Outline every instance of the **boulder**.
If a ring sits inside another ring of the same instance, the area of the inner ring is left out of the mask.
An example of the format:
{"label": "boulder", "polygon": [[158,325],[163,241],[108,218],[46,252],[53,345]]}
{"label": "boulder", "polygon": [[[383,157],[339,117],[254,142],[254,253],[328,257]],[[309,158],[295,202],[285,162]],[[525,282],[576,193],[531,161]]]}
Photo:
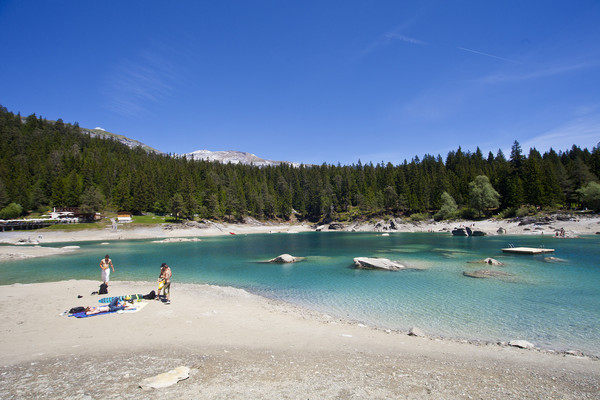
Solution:
{"label": "boulder", "polygon": [[491,265],[499,266],[504,265],[503,263],[498,261],[498,260],[491,258],[488,257],[483,260],[484,263]]}
{"label": "boulder", "polygon": [[497,233],[500,234],[506,234],[507,230],[501,227],[499,229],[498,227]]}
{"label": "boulder", "polygon": [[471,236],[486,236],[486,232],[479,230],[473,230],[471,234]]}
{"label": "boulder", "polygon": [[340,230],[344,229],[344,225],[340,223],[330,223],[328,229],[331,230]]}
{"label": "boulder", "polygon": [[162,388],[174,385],[179,381],[189,378],[190,368],[185,366],[181,366],[170,371],[145,379],[141,382],[140,387],[145,390],[156,389]]}
{"label": "boulder", "polygon": [[464,271],[463,274],[465,276],[475,278],[504,278],[511,277],[512,275],[508,273],[500,271],[488,270],[478,270],[476,271]]}
{"label": "boulder", "polygon": [[396,270],[404,269],[407,267],[398,263],[397,263],[385,258],[376,258],[358,257],[353,259],[356,267],[362,269],[373,269]]}
{"label": "boulder", "polygon": [[419,328],[415,327],[411,327],[408,333],[409,336],[424,337],[425,335]]}
{"label": "boulder", "polygon": [[468,234],[465,228],[456,228],[452,230],[452,235],[455,236],[468,236]]}
{"label": "boulder", "polygon": [[526,349],[531,349],[535,347],[533,344],[527,341],[523,340],[513,340],[508,343],[510,345],[509,346],[521,348]]}
{"label": "boulder", "polygon": [[297,261],[297,258],[289,254],[283,254],[279,256],[268,261],[268,262],[273,263],[293,263]]}

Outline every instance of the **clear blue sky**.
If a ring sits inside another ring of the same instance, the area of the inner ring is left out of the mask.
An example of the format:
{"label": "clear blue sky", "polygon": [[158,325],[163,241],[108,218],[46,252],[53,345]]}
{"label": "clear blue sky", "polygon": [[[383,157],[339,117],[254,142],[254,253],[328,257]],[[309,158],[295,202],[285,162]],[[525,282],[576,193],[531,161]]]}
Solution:
{"label": "clear blue sky", "polygon": [[552,1],[326,1],[274,1],[0,0],[0,103],[10,111],[58,119],[131,137],[167,153],[185,153],[200,149],[248,151],[264,158],[309,163],[401,162],[426,154],[446,156],[449,150],[474,151],[478,145],[485,154],[502,149],[508,157],[513,140],[518,140],[526,153],[529,148],[567,150],[574,144],[591,149],[600,141],[600,0]]}

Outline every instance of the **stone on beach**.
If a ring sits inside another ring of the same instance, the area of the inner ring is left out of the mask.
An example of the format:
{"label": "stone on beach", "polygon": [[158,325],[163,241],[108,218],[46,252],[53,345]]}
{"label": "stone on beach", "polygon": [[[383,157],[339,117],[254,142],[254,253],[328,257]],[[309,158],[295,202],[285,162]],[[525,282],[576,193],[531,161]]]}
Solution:
{"label": "stone on beach", "polygon": [[405,266],[385,258],[376,258],[360,257],[356,257],[354,259],[355,267],[363,269],[373,269],[396,270],[404,269],[407,267]]}
{"label": "stone on beach", "polygon": [[509,346],[521,348],[526,349],[531,349],[535,347],[534,344],[524,340],[513,340],[508,343],[510,345]]}
{"label": "stone on beach", "polygon": [[189,378],[190,368],[185,366],[181,366],[169,371],[143,380],[140,386],[143,390],[157,389],[171,386],[182,380]]}
{"label": "stone on beach", "polygon": [[408,333],[409,336],[424,337],[425,335],[419,328],[415,327],[411,327]]}

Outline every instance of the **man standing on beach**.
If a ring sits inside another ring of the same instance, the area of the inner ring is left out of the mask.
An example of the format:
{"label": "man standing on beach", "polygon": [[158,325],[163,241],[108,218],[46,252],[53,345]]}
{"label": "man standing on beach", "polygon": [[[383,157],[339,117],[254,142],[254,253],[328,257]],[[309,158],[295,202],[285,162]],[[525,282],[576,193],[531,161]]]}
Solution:
{"label": "man standing on beach", "polygon": [[105,285],[108,286],[109,279],[110,273],[110,268],[112,268],[113,273],[114,271],[114,267],[111,259],[110,259],[108,254],[106,254],[104,258],[100,261],[101,274],[101,278]]}

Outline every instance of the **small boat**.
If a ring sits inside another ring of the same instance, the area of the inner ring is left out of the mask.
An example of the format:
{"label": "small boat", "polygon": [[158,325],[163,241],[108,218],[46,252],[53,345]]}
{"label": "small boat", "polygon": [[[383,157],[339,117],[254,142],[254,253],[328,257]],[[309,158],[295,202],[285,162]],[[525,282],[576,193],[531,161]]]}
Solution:
{"label": "small boat", "polygon": [[229,232],[230,235],[235,235],[237,234],[233,232]]}

